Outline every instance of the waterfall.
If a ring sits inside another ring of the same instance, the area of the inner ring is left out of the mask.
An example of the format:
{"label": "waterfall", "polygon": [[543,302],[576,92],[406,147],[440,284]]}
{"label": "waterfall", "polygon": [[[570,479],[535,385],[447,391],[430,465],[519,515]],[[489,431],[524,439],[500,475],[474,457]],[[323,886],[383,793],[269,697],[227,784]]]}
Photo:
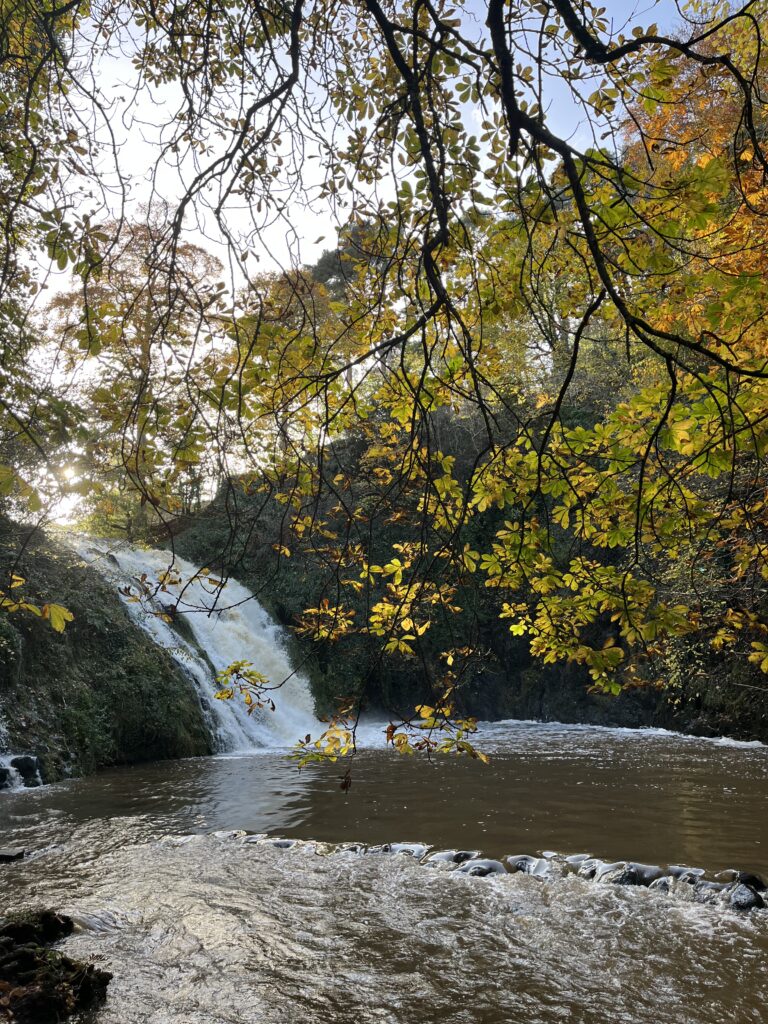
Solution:
{"label": "waterfall", "polygon": [[[246,587],[231,579],[221,588],[206,582],[194,565],[165,551],[139,549],[124,543],[82,538],[74,543],[79,554],[117,587],[132,619],[158,644],[167,650],[195,685],[218,751],[232,752],[293,745],[302,736],[319,732],[307,679],[293,670],[285,648],[283,633]],[[217,687],[213,675],[236,661],[247,661],[273,685],[283,683],[272,695],[277,710],[260,709],[249,715],[240,695],[229,701],[213,699]],[[161,617],[164,611],[175,606],[174,620],[184,619],[195,642],[190,643],[173,625]],[[171,569],[178,584],[168,586],[168,592],[154,592],[158,579]],[[124,593],[125,587],[138,596],[143,574],[152,596],[136,601]]]}

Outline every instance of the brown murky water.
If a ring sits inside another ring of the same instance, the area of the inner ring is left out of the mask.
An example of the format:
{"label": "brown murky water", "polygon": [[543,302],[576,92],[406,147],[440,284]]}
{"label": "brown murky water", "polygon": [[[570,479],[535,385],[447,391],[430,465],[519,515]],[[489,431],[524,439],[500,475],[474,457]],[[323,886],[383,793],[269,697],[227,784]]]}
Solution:
{"label": "brown murky water", "polygon": [[549,881],[520,874],[474,878],[404,856],[362,855],[305,842],[290,849],[208,834],[214,830],[239,829],[331,843],[405,841],[481,850],[490,857],[550,850],[652,862],[699,865],[712,873],[731,866],[768,875],[768,748],[682,738],[661,733],[505,723],[486,728],[481,745],[493,756],[489,767],[457,760],[431,765],[372,749],[358,759],[349,796],[338,791],[338,766],[298,772],[278,754],[197,760],[125,769],[36,791],[4,794],[0,802],[1,843],[38,851],[29,860],[0,868],[0,909],[33,903],[56,906],[78,916],[83,928],[65,944],[76,955],[102,957],[115,975],[107,1004],[93,1019],[99,1024],[308,1024],[315,1021],[439,1024],[707,1024],[768,1022],[768,910],[741,915],[722,905],[701,905],[682,895],[590,882],[574,875]]}

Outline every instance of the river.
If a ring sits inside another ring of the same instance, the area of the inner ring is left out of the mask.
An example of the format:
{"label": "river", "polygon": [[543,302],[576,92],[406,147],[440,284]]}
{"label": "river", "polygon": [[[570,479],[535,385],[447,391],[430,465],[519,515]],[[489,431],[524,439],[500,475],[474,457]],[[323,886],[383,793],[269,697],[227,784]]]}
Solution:
{"label": "river", "polygon": [[[461,760],[424,761],[370,748],[356,759],[350,793],[339,790],[339,765],[315,766],[298,772],[279,750],[125,768],[38,789],[7,792],[0,801],[2,844],[32,851],[25,861],[0,866],[3,907],[42,904],[72,913],[82,926],[63,946],[71,955],[100,957],[114,974],[107,1003],[89,1020],[101,1024],[303,1024],[315,1021],[438,1024],[651,1024],[713,1024],[768,1021],[768,910],[742,914],[722,904],[697,904],[689,884],[667,894],[641,887],[599,883],[559,871],[549,880],[518,873],[476,878],[405,854],[367,852],[326,844],[416,842],[439,848],[465,848],[493,857],[547,851],[705,868],[710,876],[729,867],[768,875],[768,748],[664,733],[508,722],[482,727],[478,745],[492,757],[489,765]],[[227,833],[229,829],[312,841],[285,848]]]}

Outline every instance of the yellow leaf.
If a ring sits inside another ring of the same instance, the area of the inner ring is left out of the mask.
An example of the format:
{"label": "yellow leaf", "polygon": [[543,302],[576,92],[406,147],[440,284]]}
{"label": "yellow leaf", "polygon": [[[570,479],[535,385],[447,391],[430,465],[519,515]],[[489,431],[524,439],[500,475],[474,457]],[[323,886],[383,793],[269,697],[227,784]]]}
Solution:
{"label": "yellow leaf", "polygon": [[72,613],[66,607],[52,603],[43,605],[42,613],[43,617],[49,620],[50,624],[56,632],[62,633],[67,623],[73,621],[74,617]]}

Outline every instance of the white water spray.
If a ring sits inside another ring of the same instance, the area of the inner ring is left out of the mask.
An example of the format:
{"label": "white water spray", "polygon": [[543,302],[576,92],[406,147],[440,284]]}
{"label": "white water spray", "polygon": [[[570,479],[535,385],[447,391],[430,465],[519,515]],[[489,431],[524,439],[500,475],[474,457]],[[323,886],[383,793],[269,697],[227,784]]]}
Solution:
{"label": "white water spray", "polygon": [[[83,538],[77,545],[78,553],[118,587],[131,618],[158,644],[166,649],[194,682],[219,752],[236,752],[295,744],[301,736],[319,731],[307,680],[292,669],[280,627],[273,621],[247,588],[231,579],[221,588],[210,585],[192,564],[165,551],[137,549],[126,544]],[[226,701],[213,699],[216,687],[213,675],[237,661],[247,661],[273,685],[282,684],[273,694],[276,711],[258,710],[249,715],[241,697]],[[185,620],[196,642],[190,644],[161,614],[174,606],[176,619]],[[179,584],[153,594],[158,580],[171,569]],[[128,586],[134,595],[140,594],[143,574],[151,594],[140,601],[131,600],[122,591]]]}

